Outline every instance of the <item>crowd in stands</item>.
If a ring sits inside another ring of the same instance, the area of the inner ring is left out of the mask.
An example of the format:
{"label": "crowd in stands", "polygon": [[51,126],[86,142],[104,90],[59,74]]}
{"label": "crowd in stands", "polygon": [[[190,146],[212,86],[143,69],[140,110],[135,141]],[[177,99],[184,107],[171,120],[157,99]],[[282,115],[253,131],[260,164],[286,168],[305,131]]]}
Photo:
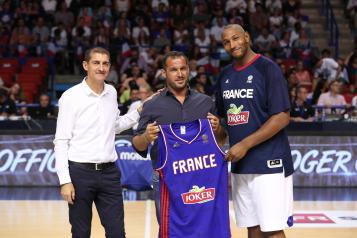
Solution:
{"label": "crowd in stands", "polygon": [[[190,86],[200,92],[214,95],[217,72],[230,61],[222,46],[221,34],[225,25],[236,23],[241,25],[249,31],[254,51],[273,59],[279,64],[288,82],[288,89],[291,95],[292,115],[298,121],[311,120],[314,115],[312,105],[335,106],[356,106],[357,66],[357,48],[345,59],[334,59],[329,49],[320,49],[312,44],[309,17],[301,13],[302,0],[297,0],[122,0],[25,0],[19,1],[1,0],[0,5],[0,57],[18,57],[22,66],[28,57],[46,57],[48,61],[48,73],[53,75],[64,74],[75,74],[79,75],[83,73],[82,64],[85,50],[94,46],[100,46],[109,49],[111,53],[112,64],[108,80],[117,90],[122,113],[128,111],[131,103],[143,99],[140,89],[150,93],[164,86],[164,79],[161,73],[161,62],[164,54],[171,50],[183,51],[190,59],[191,78]],[[356,1],[351,0],[346,3],[347,15],[355,20]],[[22,99],[7,95],[6,100],[12,100],[19,104]],[[335,109],[333,113],[345,113],[344,109]]]}

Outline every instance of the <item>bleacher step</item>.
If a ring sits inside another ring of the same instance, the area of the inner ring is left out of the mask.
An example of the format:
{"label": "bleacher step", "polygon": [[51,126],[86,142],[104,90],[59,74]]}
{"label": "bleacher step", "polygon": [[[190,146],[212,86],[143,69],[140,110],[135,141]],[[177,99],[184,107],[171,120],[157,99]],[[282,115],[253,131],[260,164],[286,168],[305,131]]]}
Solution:
{"label": "bleacher step", "polygon": [[83,79],[83,77],[78,75],[56,75],[55,79],[55,83],[71,83],[75,84],[81,82]]}
{"label": "bleacher step", "polygon": [[74,75],[56,75],[55,79],[54,88],[55,91],[60,92],[66,91],[68,89],[79,83],[83,80],[83,78],[82,76]]}

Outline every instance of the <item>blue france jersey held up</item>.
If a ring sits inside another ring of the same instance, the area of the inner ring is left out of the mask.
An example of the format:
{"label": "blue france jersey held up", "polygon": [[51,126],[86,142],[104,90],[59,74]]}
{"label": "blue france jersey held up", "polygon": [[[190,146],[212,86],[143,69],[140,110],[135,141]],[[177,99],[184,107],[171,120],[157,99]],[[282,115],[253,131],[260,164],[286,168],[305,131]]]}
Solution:
{"label": "blue france jersey held up", "polygon": [[225,238],[230,237],[228,196],[228,175],[227,164],[224,160],[224,154],[217,144],[210,124],[207,119],[200,119],[191,122],[181,123],[176,123],[168,125],[161,125],[158,141],[158,160],[157,169],[160,175],[161,209],[161,220],[159,237],[164,238],[201,238],[214,237]]}

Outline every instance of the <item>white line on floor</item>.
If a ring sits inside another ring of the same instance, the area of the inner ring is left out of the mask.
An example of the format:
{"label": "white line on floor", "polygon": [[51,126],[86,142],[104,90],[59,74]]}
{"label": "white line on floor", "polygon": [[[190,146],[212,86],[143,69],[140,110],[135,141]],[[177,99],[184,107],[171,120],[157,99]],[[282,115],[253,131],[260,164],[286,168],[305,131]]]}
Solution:
{"label": "white line on floor", "polygon": [[146,211],[145,228],[145,234],[144,232],[145,236],[143,237],[147,238],[150,238],[151,236],[150,232],[151,230],[151,200],[147,200],[146,203]]}

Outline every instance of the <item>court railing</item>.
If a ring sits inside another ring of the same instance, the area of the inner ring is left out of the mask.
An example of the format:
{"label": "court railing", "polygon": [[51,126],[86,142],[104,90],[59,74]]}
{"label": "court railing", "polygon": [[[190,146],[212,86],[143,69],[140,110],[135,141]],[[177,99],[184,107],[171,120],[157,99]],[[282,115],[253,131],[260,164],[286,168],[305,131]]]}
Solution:
{"label": "court railing", "polygon": [[334,49],[335,54],[335,58],[337,59],[339,55],[339,30],[337,22],[333,12],[333,9],[330,0],[321,0],[321,14],[325,16],[325,29],[329,31],[329,45],[333,47]]}

